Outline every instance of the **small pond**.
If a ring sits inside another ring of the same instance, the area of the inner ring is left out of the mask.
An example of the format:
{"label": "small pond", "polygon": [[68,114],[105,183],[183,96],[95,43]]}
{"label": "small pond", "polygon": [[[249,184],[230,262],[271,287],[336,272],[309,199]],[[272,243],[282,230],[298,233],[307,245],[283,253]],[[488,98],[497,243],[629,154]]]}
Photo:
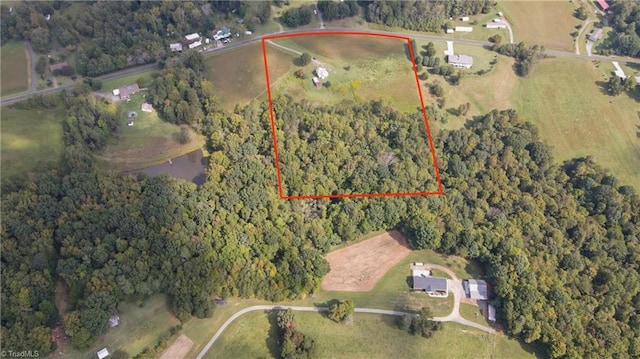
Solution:
{"label": "small pond", "polygon": [[206,159],[200,149],[187,154],[168,160],[160,164],[150,167],[133,171],[126,172],[126,174],[134,175],[140,173],[144,173],[152,177],[165,173],[173,177],[183,179],[194,183],[197,185],[202,185],[205,181],[205,175]]}

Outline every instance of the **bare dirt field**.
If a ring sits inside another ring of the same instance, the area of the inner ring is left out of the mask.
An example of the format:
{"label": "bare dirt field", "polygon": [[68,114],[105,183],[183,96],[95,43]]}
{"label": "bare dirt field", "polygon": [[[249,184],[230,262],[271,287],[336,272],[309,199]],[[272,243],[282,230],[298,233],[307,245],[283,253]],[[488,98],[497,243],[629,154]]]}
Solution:
{"label": "bare dirt field", "polygon": [[173,359],[184,358],[189,351],[193,344],[192,340],[183,334],[181,334],[169,348],[163,352],[159,359]]}
{"label": "bare dirt field", "polygon": [[323,278],[322,289],[332,291],[371,291],[377,282],[388,270],[411,252],[407,245],[404,237],[397,231],[390,231],[361,242],[333,252],[329,253],[326,258],[330,265],[330,272]]}

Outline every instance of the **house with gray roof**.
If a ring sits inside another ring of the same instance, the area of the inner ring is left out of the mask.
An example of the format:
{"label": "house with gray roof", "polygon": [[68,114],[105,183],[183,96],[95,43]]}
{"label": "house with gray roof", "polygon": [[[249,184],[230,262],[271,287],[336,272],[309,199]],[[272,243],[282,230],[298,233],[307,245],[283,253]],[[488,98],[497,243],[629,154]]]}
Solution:
{"label": "house with gray roof", "polygon": [[473,63],[473,59],[471,56],[465,55],[460,55],[450,54],[447,58],[447,62],[455,67],[470,68],[472,67]]}
{"label": "house with gray roof", "polygon": [[603,34],[603,29],[601,28],[596,28],[589,34],[588,39],[593,42],[595,42],[602,38]]}
{"label": "house with gray roof", "polygon": [[413,278],[413,291],[423,291],[430,295],[444,296],[448,296],[448,287],[446,278],[434,277],[430,276],[414,275]]}

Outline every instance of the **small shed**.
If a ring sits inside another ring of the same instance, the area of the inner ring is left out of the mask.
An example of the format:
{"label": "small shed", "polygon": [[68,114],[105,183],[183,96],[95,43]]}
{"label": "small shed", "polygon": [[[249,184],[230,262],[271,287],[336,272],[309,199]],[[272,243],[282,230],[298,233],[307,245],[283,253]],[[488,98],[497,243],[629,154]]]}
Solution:
{"label": "small shed", "polygon": [[469,21],[469,17],[467,16],[462,16],[460,20],[464,22],[468,22]]}
{"label": "small shed", "polygon": [[495,307],[490,304],[488,304],[487,311],[487,319],[491,322],[495,322],[496,320],[496,312]]}
{"label": "small shed", "polygon": [[109,322],[109,326],[111,327],[115,327],[119,325],[119,319],[120,319],[118,314],[114,314],[110,317]]}
{"label": "small shed", "polygon": [[180,43],[171,43],[170,46],[170,51],[175,52],[181,52],[182,50],[182,44]]}
{"label": "small shed", "polygon": [[320,82],[319,78],[314,76],[312,79],[312,81],[317,88],[319,88],[321,86],[321,82]]}
{"label": "small shed", "polygon": [[454,34],[455,32],[455,30],[450,28],[447,28],[446,31],[447,34]]}
{"label": "small shed", "polygon": [[153,108],[151,104],[144,102],[141,106],[141,110],[145,112],[152,112],[153,110]]}
{"label": "small shed", "polygon": [[98,359],[103,359],[109,356],[109,352],[108,352],[107,348],[104,348],[100,350],[96,353]]}
{"label": "small shed", "polygon": [[113,96],[119,96],[120,94],[120,90],[118,89],[114,89],[112,92]]}

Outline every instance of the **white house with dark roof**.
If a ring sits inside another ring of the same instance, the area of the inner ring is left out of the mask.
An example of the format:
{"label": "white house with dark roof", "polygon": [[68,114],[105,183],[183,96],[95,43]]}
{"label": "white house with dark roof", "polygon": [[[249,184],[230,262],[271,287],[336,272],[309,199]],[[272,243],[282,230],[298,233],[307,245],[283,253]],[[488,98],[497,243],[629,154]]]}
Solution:
{"label": "white house with dark roof", "polygon": [[466,68],[471,68],[473,65],[473,59],[471,56],[465,55],[460,55],[450,54],[447,58],[447,62],[455,67]]}

